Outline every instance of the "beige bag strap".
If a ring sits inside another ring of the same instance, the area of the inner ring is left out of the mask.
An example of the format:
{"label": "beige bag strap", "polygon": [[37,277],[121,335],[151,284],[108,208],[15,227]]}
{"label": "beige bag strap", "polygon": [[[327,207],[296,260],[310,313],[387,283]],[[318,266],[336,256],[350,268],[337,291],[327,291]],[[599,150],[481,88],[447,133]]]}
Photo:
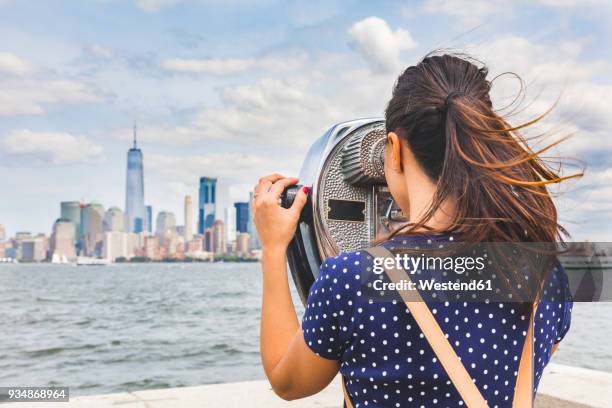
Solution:
{"label": "beige bag strap", "polygon": [[[398,291],[416,322],[457,390],[468,408],[487,408],[488,405],[441,329],[427,305],[423,300],[418,291]],[[513,408],[531,408],[533,404],[533,323],[534,307],[521,357],[513,401]],[[384,270],[393,283],[410,280],[409,275],[403,269],[392,268]],[[384,247],[378,246],[366,250],[371,256],[379,258],[393,258],[393,254]],[[345,401],[347,408],[353,408],[343,377],[342,384]]]}

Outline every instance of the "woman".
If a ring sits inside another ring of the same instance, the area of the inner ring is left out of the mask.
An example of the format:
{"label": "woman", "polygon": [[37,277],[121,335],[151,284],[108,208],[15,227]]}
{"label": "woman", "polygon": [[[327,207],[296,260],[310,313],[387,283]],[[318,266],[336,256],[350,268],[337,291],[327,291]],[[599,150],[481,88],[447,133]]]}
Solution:
{"label": "woman", "polygon": [[[391,195],[411,221],[381,245],[389,249],[443,246],[448,242],[555,242],[564,231],[558,224],[556,210],[546,186],[563,180],[530,150],[517,132],[522,127],[512,127],[492,109],[487,69],[460,57],[442,55],[425,57],[419,64],[408,68],[399,76],[386,110],[387,144],[385,154],[385,176]],[[275,392],[284,399],[302,398],[321,391],[340,371],[348,394],[348,404],[358,407],[463,406],[464,402],[411,314],[401,302],[381,304],[367,301],[359,289],[359,273],[372,264],[372,258],[362,251],[347,253],[325,260],[311,289],[301,327],[296,316],[289,289],[285,253],[308,193],[306,186],[299,192],[291,209],[281,209],[277,200],[284,189],[299,180],[275,174],[261,179],[255,189],[254,218],[262,245],[263,293],[261,332],[261,357],[266,374]],[[428,305],[437,322],[489,406],[494,407],[511,407],[531,310],[516,303],[467,303],[446,302]],[[535,315],[535,387],[554,350],[569,328],[571,307],[562,270],[556,268],[546,283],[557,296],[552,302],[540,302]]]}

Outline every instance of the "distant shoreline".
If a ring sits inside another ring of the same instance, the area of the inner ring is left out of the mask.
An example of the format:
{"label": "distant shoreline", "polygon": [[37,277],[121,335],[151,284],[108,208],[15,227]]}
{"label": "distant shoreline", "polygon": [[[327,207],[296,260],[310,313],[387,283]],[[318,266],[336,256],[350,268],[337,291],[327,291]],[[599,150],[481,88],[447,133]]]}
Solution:
{"label": "distant shoreline", "polygon": [[[116,264],[147,264],[150,263],[155,264],[190,263],[201,263],[205,264],[210,263],[256,263],[260,260],[256,258],[240,258],[236,259],[222,258],[220,259],[211,260],[189,259],[172,259],[154,260],[150,259],[142,260],[133,260],[117,261],[109,263],[109,265]],[[53,263],[49,261],[34,262],[32,261],[21,261],[13,263],[13,262],[0,263],[0,265],[43,265],[76,265],[76,262],[60,263]],[[78,265],[81,266],[90,266],[88,265]]]}

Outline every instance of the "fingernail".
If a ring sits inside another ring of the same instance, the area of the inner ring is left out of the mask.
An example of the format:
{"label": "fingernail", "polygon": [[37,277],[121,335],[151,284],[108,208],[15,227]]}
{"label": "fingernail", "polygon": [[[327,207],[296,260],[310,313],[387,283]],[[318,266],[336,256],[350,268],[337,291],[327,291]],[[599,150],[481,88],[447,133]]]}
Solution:
{"label": "fingernail", "polygon": [[305,186],[302,188],[302,189],[305,194],[308,194],[309,192],[309,188]]}

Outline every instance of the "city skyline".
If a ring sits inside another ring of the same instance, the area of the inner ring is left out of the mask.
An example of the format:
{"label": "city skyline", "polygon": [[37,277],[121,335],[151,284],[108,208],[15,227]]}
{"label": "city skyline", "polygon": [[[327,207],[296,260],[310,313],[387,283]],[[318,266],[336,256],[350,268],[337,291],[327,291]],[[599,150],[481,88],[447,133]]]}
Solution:
{"label": "city skyline", "polygon": [[[0,3],[0,88],[0,172],[0,222],[11,236],[18,230],[50,232],[57,212],[55,204],[68,199],[124,207],[126,145],[131,142],[134,118],[139,124],[138,143],[148,154],[142,169],[147,179],[145,204],[181,215],[184,195],[192,195],[196,207],[200,176],[217,178],[218,216],[234,202],[244,201],[260,176],[276,172],[297,176],[309,145],[334,123],[361,117],[381,116],[397,74],[432,50],[448,48],[469,53],[488,64],[491,78],[508,71],[520,75],[527,90],[526,111],[512,119],[513,123],[542,114],[560,98],[554,110],[531,134],[552,130],[555,138],[571,133],[576,135],[551,153],[583,160],[588,165],[585,179],[565,183],[557,200],[561,220],[577,240],[605,241],[612,218],[611,121],[604,102],[612,91],[611,79],[612,51],[599,46],[611,35],[607,19],[612,13],[612,4],[602,0],[579,2],[458,0],[462,6],[448,0],[426,0],[411,2],[355,3],[340,1],[295,4],[271,0],[258,5],[244,1],[220,3],[195,0],[150,0],[83,2],[42,2],[33,7],[21,2],[9,0]],[[521,85],[514,76],[508,75],[496,78],[491,95],[496,109],[507,105]],[[49,27],[48,21],[64,22]]]}
{"label": "city skyline", "polygon": [[[143,152],[137,147],[136,124],[134,124],[132,146],[128,151],[126,163],[126,187],[124,197],[125,206],[122,211],[125,217],[125,231],[130,232],[156,232],[157,222],[153,223],[147,220],[147,209],[154,207],[144,202],[144,188],[145,182],[142,167],[145,161]],[[17,234],[27,232],[33,235],[42,234],[48,235],[53,230],[56,222],[62,220],[72,221],[77,229],[75,232],[78,236],[81,223],[81,215],[80,210],[90,205],[98,205],[106,207],[96,199],[88,201],[82,200],[71,200],[67,199],[53,205],[59,206],[59,216],[52,221],[48,230],[28,230],[17,226],[12,229],[7,228],[7,223],[0,222],[3,234],[8,238],[13,237]],[[208,190],[206,194],[206,202],[209,218],[206,223],[201,223],[199,216],[194,218],[192,198],[189,194],[181,198],[184,202],[183,215],[185,222],[188,218],[188,208],[191,208],[190,219],[191,231],[196,231],[197,234],[203,234],[204,229],[212,227],[216,219],[216,213],[219,209],[214,198],[217,178],[202,176],[196,176],[202,186],[202,180],[208,183],[213,183],[211,193],[212,200],[208,200]],[[132,191],[130,187],[138,189],[139,199],[143,202],[142,207],[143,208],[140,228],[135,228],[135,221],[129,222],[128,207],[131,201],[128,197]],[[169,213],[176,217],[175,212],[162,208],[154,212],[158,217],[160,213]],[[236,204],[243,205],[247,202],[236,202],[227,207],[221,209],[225,219],[225,209],[234,208]],[[120,207],[111,204],[104,210],[104,214],[114,209],[120,209]],[[175,225],[187,226],[186,222]],[[237,232],[246,232],[246,230],[237,230]],[[201,196],[204,200],[204,194],[197,194]],[[240,218],[242,224],[246,223]],[[152,217],[154,221],[157,217]]]}
{"label": "city skyline", "polygon": [[[127,151],[125,185],[125,210],[112,205],[107,208],[101,203],[94,200],[87,203],[80,201],[60,201],[59,217],[54,221],[50,235],[45,232],[18,231],[14,236],[5,236],[5,228],[0,223],[0,262],[15,261],[90,264],[101,262],[156,260],[212,260],[229,255],[240,259],[256,257],[258,247],[257,238],[253,239],[248,232],[255,235],[255,231],[247,228],[245,219],[250,213],[250,203],[237,202],[232,206],[222,209],[217,208],[216,191],[217,178],[202,176],[199,180],[197,222],[194,226],[192,195],[184,195],[183,222],[182,226],[173,212],[161,209],[157,213],[153,227],[153,206],[145,204],[145,179],[143,169],[145,155],[138,146],[136,124],[134,124],[132,145]],[[218,213],[223,214],[223,220],[217,218]],[[192,234],[195,226],[197,233]]]}

